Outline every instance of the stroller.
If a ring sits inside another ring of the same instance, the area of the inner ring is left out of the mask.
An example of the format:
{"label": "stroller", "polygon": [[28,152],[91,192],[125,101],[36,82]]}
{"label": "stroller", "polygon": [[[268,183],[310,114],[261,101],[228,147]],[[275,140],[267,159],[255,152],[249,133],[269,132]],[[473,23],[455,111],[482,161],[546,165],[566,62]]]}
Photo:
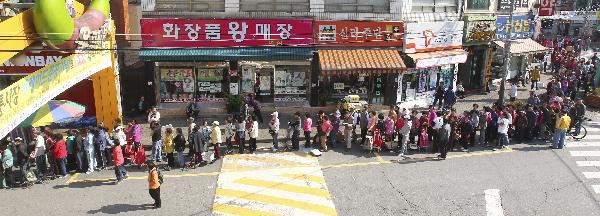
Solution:
{"label": "stroller", "polygon": [[23,172],[21,173],[23,181],[21,184],[22,187],[30,188],[32,186],[36,183],[39,182],[35,172],[31,168],[31,159],[28,159],[23,166],[24,166]]}
{"label": "stroller", "polygon": [[381,133],[380,129],[376,128],[374,132],[372,132],[372,136],[368,135],[366,137],[367,140],[364,147],[365,150],[371,152],[375,151],[380,152],[383,144],[383,137]]}

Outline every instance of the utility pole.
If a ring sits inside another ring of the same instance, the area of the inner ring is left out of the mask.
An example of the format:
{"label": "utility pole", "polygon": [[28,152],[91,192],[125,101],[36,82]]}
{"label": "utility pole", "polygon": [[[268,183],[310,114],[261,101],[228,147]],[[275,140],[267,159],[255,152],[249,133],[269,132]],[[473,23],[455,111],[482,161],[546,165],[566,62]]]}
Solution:
{"label": "utility pole", "polygon": [[502,74],[502,80],[500,86],[499,99],[500,105],[504,105],[505,101],[506,78],[507,76],[510,72],[510,63],[511,57],[510,52],[512,36],[512,28],[514,8],[515,0],[510,0],[511,2],[509,11],[510,11],[509,15],[509,19],[505,26],[505,28],[507,31],[507,39],[505,40],[504,47],[504,67],[505,67]]}

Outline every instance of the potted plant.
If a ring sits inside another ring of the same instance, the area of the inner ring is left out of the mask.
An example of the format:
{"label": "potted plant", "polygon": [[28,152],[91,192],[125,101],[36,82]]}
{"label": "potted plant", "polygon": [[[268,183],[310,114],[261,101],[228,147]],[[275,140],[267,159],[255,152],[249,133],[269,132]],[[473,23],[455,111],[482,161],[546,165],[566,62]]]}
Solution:
{"label": "potted plant", "polygon": [[226,94],[225,97],[226,97],[227,105],[227,112],[230,114],[239,114],[241,110],[242,102],[241,96],[237,95]]}

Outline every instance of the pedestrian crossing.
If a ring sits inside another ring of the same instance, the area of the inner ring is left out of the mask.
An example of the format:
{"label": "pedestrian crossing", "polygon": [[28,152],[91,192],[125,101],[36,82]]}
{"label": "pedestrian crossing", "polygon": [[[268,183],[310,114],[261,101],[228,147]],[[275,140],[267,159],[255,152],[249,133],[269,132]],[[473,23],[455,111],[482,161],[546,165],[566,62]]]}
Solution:
{"label": "pedestrian crossing", "polygon": [[600,172],[597,171],[600,166],[600,122],[585,122],[584,125],[587,130],[587,135],[581,140],[566,139],[565,144],[565,148],[569,150],[569,154],[574,160],[582,175],[590,185],[589,185],[593,193],[600,194]]}
{"label": "pedestrian crossing", "polygon": [[213,204],[213,215],[338,215],[317,158],[304,153],[273,153],[238,155],[228,155],[223,159],[223,163],[217,183],[217,187]]}

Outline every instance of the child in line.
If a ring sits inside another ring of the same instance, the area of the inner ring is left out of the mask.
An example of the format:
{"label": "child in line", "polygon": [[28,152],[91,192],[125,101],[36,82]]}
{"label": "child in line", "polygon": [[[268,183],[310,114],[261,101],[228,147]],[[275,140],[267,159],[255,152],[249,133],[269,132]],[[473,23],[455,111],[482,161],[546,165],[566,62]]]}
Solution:
{"label": "child in line", "polygon": [[115,146],[112,150],[112,152],[114,167],[117,182],[116,180],[115,184],[119,184],[125,179],[128,177],[127,173],[124,167],[124,158],[122,152],[121,143],[122,142],[117,139],[116,141],[115,139]]}

